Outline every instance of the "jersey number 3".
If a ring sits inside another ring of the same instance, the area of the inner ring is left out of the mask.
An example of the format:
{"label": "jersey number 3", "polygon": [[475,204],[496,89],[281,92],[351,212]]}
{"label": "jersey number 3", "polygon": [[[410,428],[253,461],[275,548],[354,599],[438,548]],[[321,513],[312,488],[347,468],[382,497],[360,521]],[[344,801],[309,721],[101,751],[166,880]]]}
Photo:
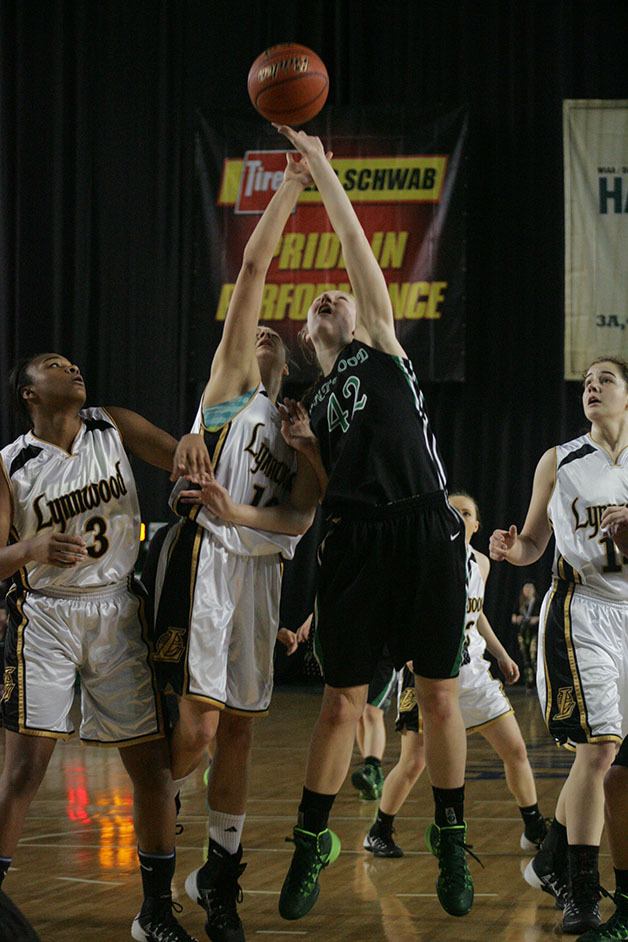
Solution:
{"label": "jersey number 3", "polygon": [[327,413],[328,428],[330,432],[339,425],[343,433],[347,432],[355,413],[365,408],[367,400],[366,394],[359,396],[360,379],[353,375],[348,377],[342,388],[342,394],[345,399],[354,399],[349,410],[343,409],[341,404],[335,393],[331,393],[328,402]]}
{"label": "jersey number 3", "polygon": [[85,525],[86,531],[94,531],[94,543],[86,549],[88,554],[91,558],[98,558],[104,555],[107,551],[109,547],[109,541],[105,538],[106,528],[106,522],[102,517],[96,516],[90,518]]}
{"label": "jersey number 3", "polygon": [[607,537],[597,541],[606,548],[606,565],[602,566],[602,571],[606,573],[618,573],[622,571],[622,564],[628,562],[628,558],[620,556],[618,560],[616,549],[614,542],[611,538]]}

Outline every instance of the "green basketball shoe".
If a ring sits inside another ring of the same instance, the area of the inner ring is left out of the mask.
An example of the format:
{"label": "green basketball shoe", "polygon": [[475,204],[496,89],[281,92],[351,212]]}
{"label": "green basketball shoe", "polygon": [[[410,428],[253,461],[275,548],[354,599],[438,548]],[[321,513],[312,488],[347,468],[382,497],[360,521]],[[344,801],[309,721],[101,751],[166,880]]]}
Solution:
{"label": "green basketball shoe", "polygon": [[617,904],[617,908],[615,912],[608,921],[595,928],[590,929],[584,934],[579,937],[578,942],[628,942],[628,896],[621,895],[617,892],[613,898]]}
{"label": "green basketball shoe", "polygon": [[437,857],[439,864],[439,875],[436,885],[438,898],[444,910],[452,916],[465,916],[472,907],[474,895],[473,881],[467,866],[466,855],[470,850],[465,841],[467,824],[440,828],[434,823],[428,826],[425,833],[425,839],[428,849]]}
{"label": "green basketball shoe", "polygon": [[376,766],[369,763],[359,767],[352,773],[351,780],[354,787],[358,790],[360,799],[365,800],[378,800],[381,796],[383,788],[384,776],[381,766]]}
{"label": "green basketball shoe", "polygon": [[316,835],[295,826],[292,840],[296,846],[291,864],[280,894],[279,913],[284,919],[294,920],[304,917],[316,903],[320,890],[318,879],[321,871],[336,860],[340,853],[341,845],[339,838],[332,830],[326,829]]}

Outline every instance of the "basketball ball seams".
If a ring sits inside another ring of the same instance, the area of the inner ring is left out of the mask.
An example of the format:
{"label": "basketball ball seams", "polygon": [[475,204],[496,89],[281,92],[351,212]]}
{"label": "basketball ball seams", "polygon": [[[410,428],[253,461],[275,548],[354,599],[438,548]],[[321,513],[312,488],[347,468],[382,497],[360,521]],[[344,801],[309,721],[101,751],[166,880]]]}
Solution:
{"label": "basketball ball seams", "polygon": [[[267,105],[265,106],[267,114],[271,115],[272,119],[282,119],[281,123],[288,123],[287,116],[297,113],[301,115],[309,107],[315,104],[328,89],[324,87],[314,98],[292,109],[281,108],[281,110],[273,111]],[[311,119],[308,117],[302,117],[300,123]],[[273,91],[269,89],[268,91]]]}
{"label": "basketball ball seams", "polygon": [[296,43],[285,43],[266,49],[255,61],[250,68],[247,83],[249,96],[255,109],[266,119],[278,123],[290,123],[297,126],[310,120],[317,115],[326,102],[329,90],[329,79],[325,64],[313,50]]}
{"label": "basketball ball seams", "polygon": [[[257,95],[255,101],[256,106],[265,95],[271,94],[279,90],[283,84],[288,84],[293,85],[297,80],[310,78],[314,75],[307,74],[293,77],[275,83],[271,86],[260,90]],[[315,76],[319,77],[324,81],[324,85],[318,88],[314,97],[303,102],[304,106],[312,101],[317,100],[321,94],[327,92],[329,84],[326,76],[321,73],[314,73]],[[287,112],[297,110],[298,108],[286,109]]]}

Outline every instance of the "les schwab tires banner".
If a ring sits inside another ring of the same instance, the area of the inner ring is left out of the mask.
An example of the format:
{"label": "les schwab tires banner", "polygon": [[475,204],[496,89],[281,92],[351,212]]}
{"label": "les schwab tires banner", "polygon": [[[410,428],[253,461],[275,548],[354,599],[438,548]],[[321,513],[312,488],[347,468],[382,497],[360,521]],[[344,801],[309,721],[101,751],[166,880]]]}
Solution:
{"label": "les schwab tires banner", "polygon": [[[464,294],[465,262],[464,159],[467,123],[465,112],[461,110],[420,121],[394,112],[373,117],[357,112],[326,116],[327,123],[311,122],[305,130],[321,137],[326,148],[333,151],[332,165],[352,202],[387,281],[399,337],[422,380],[464,380],[465,361],[464,338],[465,327]],[[197,380],[203,382],[217,346],[246,243],[267,203],[281,183],[288,144],[271,126],[258,119],[232,118],[223,114],[199,115],[196,143],[197,227],[192,352],[198,363]],[[296,338],[314,298],[326,289],[351,290],[338,239],[332,229],[316,188],[304,192],[280,240],[266,282],[259,322],[277,330],[292,352],[291,381],[308,382],[312,371],[297,351]]]}
{"label": "les schwab tires banner", "polygon": [[628,101],[594,100],[565,100],[563,106],[565,205],[565,380],[580,380],[592,359],[613,353],[628,360],[628,265],[626,259],[626,247],[628,240]]}

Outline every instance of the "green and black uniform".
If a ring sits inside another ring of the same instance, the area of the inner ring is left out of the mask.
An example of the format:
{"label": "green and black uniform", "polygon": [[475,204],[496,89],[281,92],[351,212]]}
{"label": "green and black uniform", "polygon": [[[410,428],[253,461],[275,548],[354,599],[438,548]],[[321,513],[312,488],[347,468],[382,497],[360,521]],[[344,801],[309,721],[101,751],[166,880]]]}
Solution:
{"label": "green and black uniform", "polygon": [[418,675],[438,679],[458,675],[465,611],[465,546],[462,519],[447,502],[445,470],[426,413],[423,397],[409,360],[385,353],[355,340],[342,349],[329,375],[320,380],[310,407],[311,426],[318,439],[329,482],[323,505],[326,518],[325,534],[319,549],[319,578],[317,600],[317,648],[326,682],[334,688],[369,684],[386,645],[397,669],[411,659]]}

